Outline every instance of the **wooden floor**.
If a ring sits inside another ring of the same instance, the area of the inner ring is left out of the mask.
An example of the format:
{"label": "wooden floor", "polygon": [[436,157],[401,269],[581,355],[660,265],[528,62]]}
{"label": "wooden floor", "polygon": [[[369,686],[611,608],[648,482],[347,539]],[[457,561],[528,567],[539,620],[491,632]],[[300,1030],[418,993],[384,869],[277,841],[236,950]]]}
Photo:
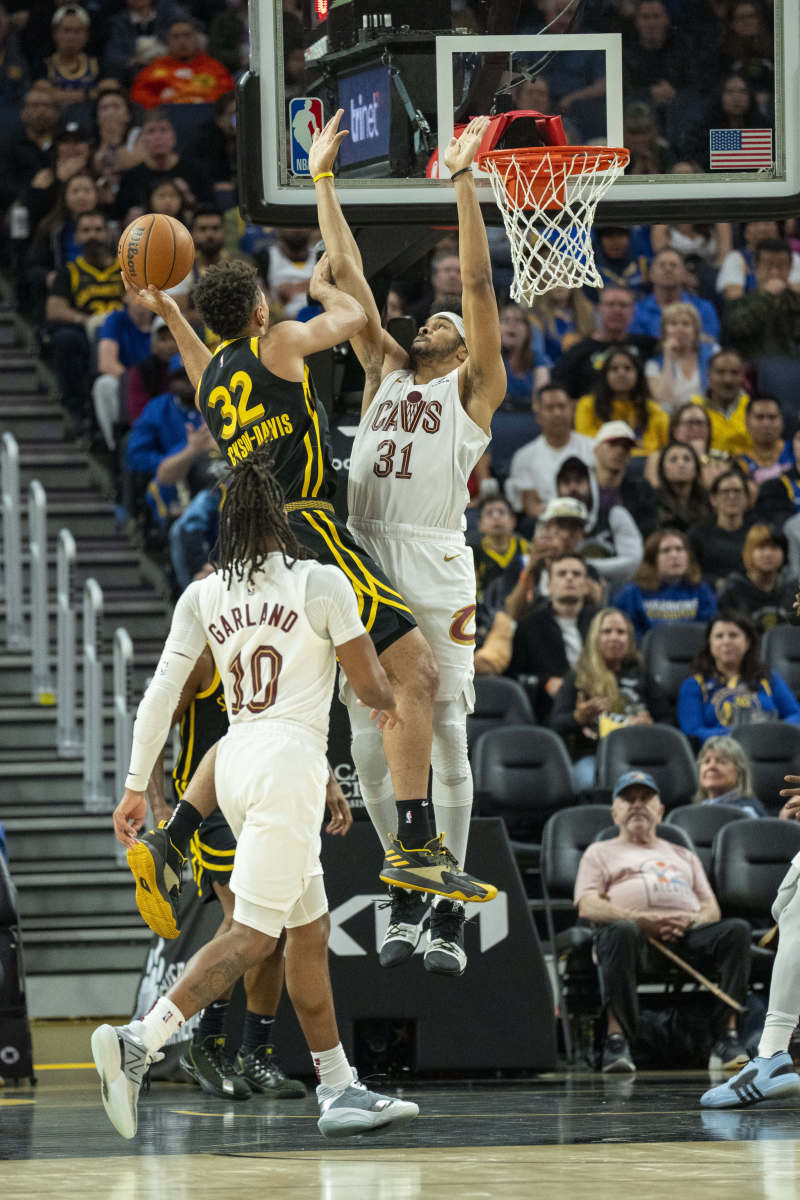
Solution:
{"label": "wooden floor", "polygon": [[635,1078],[607,1078],[584,1073],[548,1076],[525,1082],[460,1082],[415,1085],[404,1092],[420,1102],[420,1118],[399,1131],[329,1143],[317,1133],[315,1100],[234,1102],[211,1099],[191,1086],[159,1083],[140,1102],[139,1134],[131,1143],[120,1138],[106,1120],[93,1071],[42,1072],[38,1089],[5,1087],[0,1093],[0,1198],[7,1200],[68,1196],[85,1198],[196,1200],[202,1197],[271,1200],[508,1200],[536,1197],[545,1200],[722,1200],[797,1200],[800,1195],[800,1107],[778,1100],[748,1111],[701,1111],[696,1100],[709,1081],[708,1073],[641,1073]]}

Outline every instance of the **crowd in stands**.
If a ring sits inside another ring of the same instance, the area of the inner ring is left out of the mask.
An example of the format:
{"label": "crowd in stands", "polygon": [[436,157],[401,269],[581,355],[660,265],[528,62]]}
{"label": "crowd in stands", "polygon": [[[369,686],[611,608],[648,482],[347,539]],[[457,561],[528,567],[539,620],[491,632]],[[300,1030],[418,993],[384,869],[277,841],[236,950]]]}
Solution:
{"label": "crowd in stands", "polygon": [[[475,559],[478,608],[475,664],[478,675],[507,675],[527,689],[537,721],[561,734],[570,756],[576,791],[592,795],[599,741],[621,726],[660,722],[678,726],[699,753],[697,802],[735,804],[753,819],[765,816],[744,752],[728,735],[741,723],[776,720],[800,725],[800,703],[788,683],[762,660],[760,635],[796,618],[792,607],[800,576],[800,252],[797,222],[758,220],[741,224],[601,226],[592,231],[603,290],[554,289],[528,308],[509,301],[510,253],[502,230],[489,230],[508,388],[488,451],[473,473],[466,524]],[[193,404],[192,390],[170,331],[125,289],[114,250],[122,227],[147,210],[184,220],[196,244],[196,265],[172,295],[211,346],[217,341],[193,307],[193,285],[210,266],[239,256],[256,263],[275,320],[313,316],[306,291],[318,250],[315,230],[246,226],[238,212],[234,84],[249,59],[245,0],[122,0],[63,5],[6,0],[0,12],[0,239],[21,313],[34,325],[72,426],[110,466],[121,530],[133,521],[171,565],[177,590],[205,569],[216,535],[223,464]],[[603,31],[602,12],[625,18],[625,137],[633,173],[706,170],[708,127],[768,127],[774,123],[771,6],[761,0],[691,0],[696,39],[674,29],[666,0],[587,5],[583,32]],[[385,321],[422,324],[432,310],[459,308],[461,285],[456,232],[442,230],[432,256],[380,294]],[[592,138],[602,88],[591,53],[518,86],[516,104],[564,112],[573,142]],[[659,625],[705,622],[705,639],[673,704],[644,666],[643,643]],[[304,95],[301,5],[284,0],[286,96]],[[352,356],[332,408],[333,428],[353,426],[361,382]],[[524,4],[519,32],[536,32],[544,19],[560,20],[561,0]],[[476,19],[469,6],[456,5],[459,26]],[[698,904],[713,902],[698,883]]]}

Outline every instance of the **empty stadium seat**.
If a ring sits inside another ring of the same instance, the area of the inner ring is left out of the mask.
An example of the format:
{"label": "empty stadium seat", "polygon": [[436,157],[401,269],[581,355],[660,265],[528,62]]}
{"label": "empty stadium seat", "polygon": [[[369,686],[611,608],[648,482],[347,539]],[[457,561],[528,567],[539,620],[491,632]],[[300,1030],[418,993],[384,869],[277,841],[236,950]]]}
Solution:
{"label": "empty stadium seat", "polygon": [[501,676],[475,676],[475,707],[473,712],[467,719],[467,731],[468,745],[471,751],[478,738],[489,729],[504,725],[534,724],[535,720],[529,700],[522,686],[513,679]]}
{"label": "empty stadium seat", "polygon": [[784,775],[800,775],[800,726],[792,725],[781,722],[766,722],[752,725],[744,725],[733,729],[732,735],[746,751],[750,759],[755,793],[770,815],[777,815],[784,802],[777,793],[785,786]]}
{"label": "empty stadium seat", "polygon": [[659,787],[662,801],[667,810],[689,802],[697,786],[696,764],[688,740],[683,733],[670,726],[654,724],[650,725],[631,725],[612,732],[599,742],[596,763],[596,783],[599,788],[612,789],[619,776],[634,769],[652,774]]}

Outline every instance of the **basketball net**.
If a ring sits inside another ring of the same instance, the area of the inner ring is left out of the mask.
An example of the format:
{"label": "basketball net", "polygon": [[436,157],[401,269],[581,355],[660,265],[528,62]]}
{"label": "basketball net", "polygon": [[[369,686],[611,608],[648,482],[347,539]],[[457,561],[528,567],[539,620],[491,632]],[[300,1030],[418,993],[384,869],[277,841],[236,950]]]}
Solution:
{"label": "basketball net", "polygon": [[479,169],[488,175],[510,244],[514,278],[510,291],[512,300],[530,306],[535,296],[559,286],[578,288],[584,285],[603,287],[603,281],[595,265],[591,234],[597,204],[629,162],[629,152],[623,148],[560,146],[480,152],[476,160]]}

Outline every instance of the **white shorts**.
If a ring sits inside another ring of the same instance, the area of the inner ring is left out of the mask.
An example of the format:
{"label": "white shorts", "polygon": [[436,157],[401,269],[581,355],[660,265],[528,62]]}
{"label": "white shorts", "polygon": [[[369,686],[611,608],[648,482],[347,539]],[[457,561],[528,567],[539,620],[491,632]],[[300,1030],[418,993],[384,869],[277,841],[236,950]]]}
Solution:
{"label": "white shorts", "polygon": [[467,712],[472,712],[474,705],[474,655],[476,588],[473,553],[460,532],[396,525],[350,517],[349,526],[355,539],[377,562],[408,603],[423,635],[431,647],[439,667],[440,683],[436,699],[440,701],[464,698]]}
{"label": "white shorts", "polygon": [[233,918],[277,938],[284,927],[308,923],[326,911],[320,854],[320,830],[323,819],[328,768],[325,755],[318,745],[287,725],[271,720],[233,726],[217,745],[215,780],[218,803],[237,841],[230,886],[237,899]]}

